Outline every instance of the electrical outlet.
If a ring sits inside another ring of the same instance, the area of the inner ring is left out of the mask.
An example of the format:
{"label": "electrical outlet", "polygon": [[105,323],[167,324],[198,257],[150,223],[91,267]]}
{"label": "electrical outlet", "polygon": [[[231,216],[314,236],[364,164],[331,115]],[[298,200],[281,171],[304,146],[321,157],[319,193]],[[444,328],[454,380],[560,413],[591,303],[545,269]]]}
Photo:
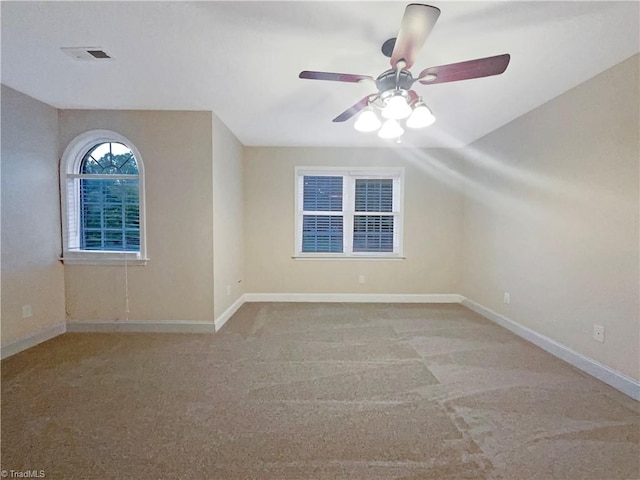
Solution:
{"label": "electrical outlet", "polygon": [[229,285],[228,284],[226,288],[227,296],[230,296],[231,294],[231,286]]}
{"label": "electrical outlet", "polygon": [[364,275],[359,275],[358,282],[358,283],[362,285],[363,284],[365,283],[365,279]]}
{"label": "electrical outlet", "polygon": [[504,292],[503,301],[505,304],[509,304],[510,302],[510,293],[508,292]]}
{"label": "electrical outlet", "polygon": [[599,342],[604,343],[604,336],[605,330],[604,326],[595,324],[593,326],[593,339]]}
{"label": "electrical outlet", "polygon": [[24,305],[22,308],[22,317],[25,318],[31,317],[33,316],[32,309],[31,305]]}

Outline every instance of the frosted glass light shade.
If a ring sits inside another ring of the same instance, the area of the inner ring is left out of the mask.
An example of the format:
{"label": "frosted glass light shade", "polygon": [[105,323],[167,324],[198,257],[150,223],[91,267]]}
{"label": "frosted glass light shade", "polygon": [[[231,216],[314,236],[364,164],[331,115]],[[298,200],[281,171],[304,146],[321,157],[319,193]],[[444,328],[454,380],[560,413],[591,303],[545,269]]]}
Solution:
{"label": "frosted glass light shade", "polygon": [[384,100],[385,105],[382,111],[382,115],[384,118],[397,120],[401,119],[406,118],[411,114],[412,110],[410,106],[407,103],[406,99],[401,95],[394,95]]}
{"label": "frosted glass light shade", "polygon": [[427,127],[435,122],[435,117],[426,105],[422,104],[418,104],[414,109],[412,113],[406,122],[406,126],[414,129]]}
{"label": "frosted glass light shade", "polygon": [[381,128],[378,132],[378,136],[382,138],[389,139],[397,138],[401,136],[404,132],[401,126],[395,119],[390,119],[385,121]]}
{"label": "frosted glass light shade", "polygon": [[369,132],[377,130],[381,126],[381,122],[378,118],[374,111],[369,107],[362,111],[354,124],[354,128],[359,131],[364,132]]}

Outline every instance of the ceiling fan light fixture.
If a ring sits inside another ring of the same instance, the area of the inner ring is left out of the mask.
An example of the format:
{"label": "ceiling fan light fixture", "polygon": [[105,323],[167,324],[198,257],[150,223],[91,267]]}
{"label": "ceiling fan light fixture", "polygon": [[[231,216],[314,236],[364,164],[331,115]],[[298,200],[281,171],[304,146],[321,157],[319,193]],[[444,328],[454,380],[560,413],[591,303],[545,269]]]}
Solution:
{"label": "ceiling fan light fixture", "polygon": [[424,103],[420,102],[415,105],[412,113],[409,117],[406,122],[407,127],[415,129],[427,127],[435,122],[436,118],[427,106]]}
{"label": "ceiling fan light fixture", "polygon": [[384,118],[396,120],[407,118],[411,115],[412,110],[403,94],[399,91],[391,95],[383,100],[384,106],[381,113]]}
{"label": "ceiling fan light fixture", "polygon": [[356,121],[354,125],[355,129],[361,132],[371,132],[376,130],[381,127],[381,122],[371,107],[367,107],[366,109],[361,112]]}
{"label": "ceiling fan light fixture", "polygon": [[385,139],[392,139],[397,138],[403,135],[404,131],[400,124],[394,119],[387,119],[383,124],[381,128],[378,132],[378,136]]}

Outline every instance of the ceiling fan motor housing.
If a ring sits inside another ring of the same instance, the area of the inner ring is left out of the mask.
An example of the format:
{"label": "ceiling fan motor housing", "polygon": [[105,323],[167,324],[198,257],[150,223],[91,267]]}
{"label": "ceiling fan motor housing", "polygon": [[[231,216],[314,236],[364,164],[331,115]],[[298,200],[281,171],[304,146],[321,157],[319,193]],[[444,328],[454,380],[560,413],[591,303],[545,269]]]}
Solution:
{"label": "ceiling fan motor housing", "polygon": [[376,85],[379,91],[383,92],[394,89],[410,90],[414,80],[411,73],[407,70],[401,70],[398,77],[397,84],[396,83],[396,69],[391,69],[382,73],[376,80]]}

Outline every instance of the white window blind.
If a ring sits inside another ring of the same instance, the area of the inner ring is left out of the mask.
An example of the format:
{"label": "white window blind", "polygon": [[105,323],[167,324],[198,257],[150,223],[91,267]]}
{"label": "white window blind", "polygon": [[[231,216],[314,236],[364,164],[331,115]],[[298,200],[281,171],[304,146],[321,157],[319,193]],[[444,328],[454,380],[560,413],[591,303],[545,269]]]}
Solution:
{"label": "white window blind", "polygon": [[303,183],[302,194],[303,211],[302,216],[302,240],[301,251],[307,253],[343,253],[343,218],[342,214],[343,208],[343,180],[342,176],[306,175],[301,178]]}
{"label": "white window blind", "polygon": [[79,178],[80,178],[80,248],[84,250],[107,251],[128,251],[139,252],[139,185],[137,161],[131,150],[121,143],[105,142],[97,145],[86,153],[81,163]]}
{"label": "white window blind", "polygon": [[296,257],[397,257],[401,256],[402,196],[403,169],[392,169],[352,169],[296,168]]}

